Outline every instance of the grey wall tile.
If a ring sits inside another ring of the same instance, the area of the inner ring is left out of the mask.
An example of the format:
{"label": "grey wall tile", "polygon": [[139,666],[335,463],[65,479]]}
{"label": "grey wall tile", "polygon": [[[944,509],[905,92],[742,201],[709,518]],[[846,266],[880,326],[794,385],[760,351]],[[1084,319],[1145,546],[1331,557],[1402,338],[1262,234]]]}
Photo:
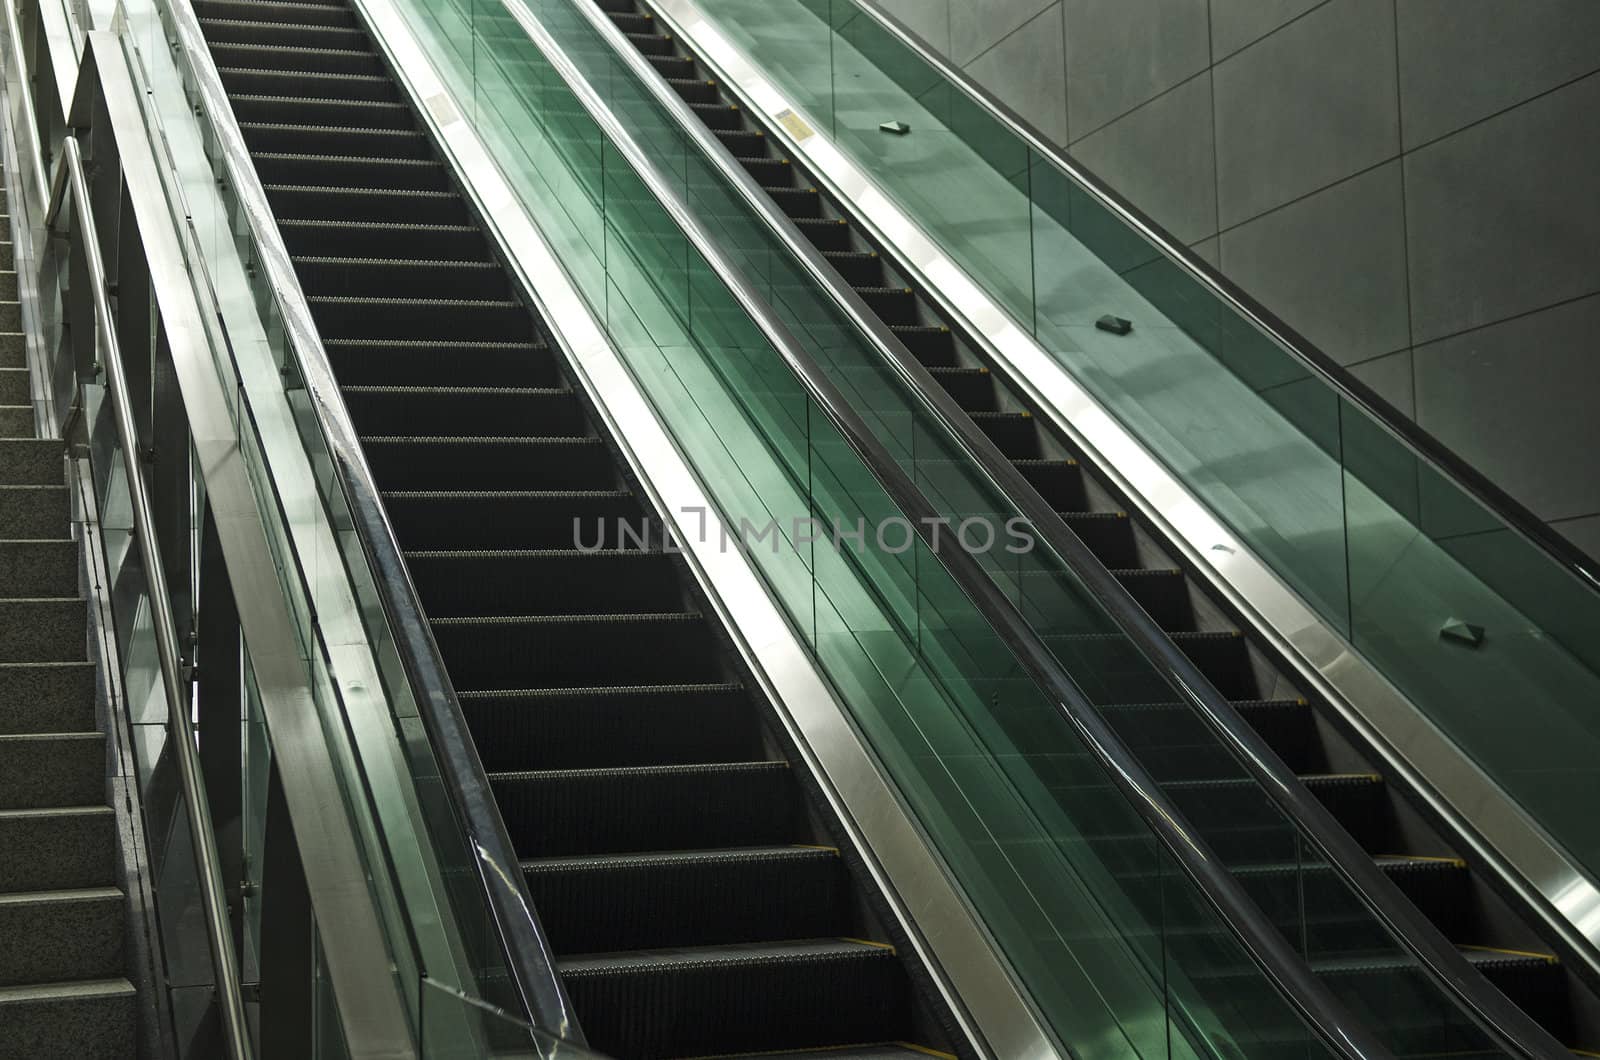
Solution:
{"label": "grey wall tile", "polygon": [[1047,9],[980,56],[966,67],[975,78],[1053,142],[1065,144],[1067,137],[1066,89],[1063,56],[1062,9],[1058,4]]}
{"label": "grey wall tile", "polygon": [[950,21],[950,0],[870,0],[874,5],[887,13],[920,37],[941,54],[948,55],[951,44]]}
{"label": "grey wall tile", "polygon": [[1411,350],[1403,350],[1350,366],[1351,373],[1358,379],[1372,388],[1384,399],[1409,418],[1415,418],[1415,400],[1413,386],[1413,355]]}
{"label": "grey wall tile", "polygon": [[1590,558],[1600,562],[1600,515],[1555,523],[1554,528],[1587,553]]}
{"label": "grey wall tile", "polygon": [[1594,472],[1595,453],[1600,451],[1600,418],[1594,415],[1595,394],[1600,394],[1600,360],[1594,356],[1594,337],[1600,333],[1600,295],[1415,348],[1417,421],[1546,520],[1600,513],[1600,476]]}
{"label": "grey wall tile", "polygon": [[1222,233],[1220,258],[1228,275],[1341,364],[1364,360],[1410,346],[1400,161],[1395,160]]}
{"label": "grey wall tile", "polygon": [[1191,244],[1191,249],[1203,260],[1214,267],[1220,267],[1220,242],[1218,237],[1213,236]]}
{"label": "grey wall tile", "polygon": [[1419,342],[1466,330],[1600,289],[1600,135],[1578,136],[1579,130],[1594,129],[1595,115],[1600,113],[1600,74],[1585,79],[1409,154],[1405,160],[1414,335]]}
{"label": "grey wall tile", "polygon": [[1203,74],[1122,118],[1073,146],[1072,155],[1179,239],[1189,243],[1216,233],[1216,201],[1212,134],[1210,74]]}
{"label": "grey wall tile", "polygon": [[1219,60],[1273,31],[1292,19],[1316,6],[1324,0],[1211,0],[1211,21],[1214,56]]}
{"label": "grey wall tile", "polygon": [[1404,141],[1407,147],[1422,144],[1600,67],[1600,2],[1582,0],[1396,0]]}
{"label": "grey wall tile", "polygon": [[1221,222],[1226,228],[1397,155],[1399,143],[1392,0],[1334,0],[1216,66],[1216,121]]}
{"label": "grey wall tile", "polygon": [[949,58],[959,65],[964,65],[994,45],[1058,0],[950,0],[950,35]]}
{"label": "grey wall tile", "polygon": [[1209,31],[1205,0],[1066,0],[1066,18],[1069,119],[1074,139],[1080,138],[1206,68],[1210,61]]}

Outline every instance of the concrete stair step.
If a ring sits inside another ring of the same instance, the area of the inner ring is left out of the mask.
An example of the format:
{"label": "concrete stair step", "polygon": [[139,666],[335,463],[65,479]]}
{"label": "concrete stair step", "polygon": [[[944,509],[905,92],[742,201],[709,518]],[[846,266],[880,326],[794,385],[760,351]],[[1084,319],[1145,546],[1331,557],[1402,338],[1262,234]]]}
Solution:
{"label": "concrete stair step", "polygon": [[64,890],[0,894],[0,939],[7,940],[0,947],[0,987],[77,980],[101,980],[122,974],[125,964],[125,916],[123,892],[113,886]]}
{"label": "concrete stair step", "polygon": [[54,662],[79,661],[87,658],[86,635],[87,612],[85,600],[74,598],[31,598],[27,599],[0,599],[0,659],[17,662]]}
{"label": "concrete stair step", "polygon": [[[53,439],[12,438],[0,440],[0,485],[38,485],[52,486],[65,484],[64,453],[62,441]],[[58,529],[52,536],[60,536],[62,531]]]}
{"label": "concrete stair step", "polygon": [[27,984],[0,988],[0,1057],[69,1058],[76,1060],[121,1060],[136,1055],[137,1019],[136,997],[132,984],[123,978],[48,984]]}
{"label": "concrete stair step", "polygon": [[71,518],[71,504],[68,490],[64,483],[57,485],[9,485],[0,483],[0,539],[58,539],[65,533]]}
{"label": "concrete stair step", "polygon": [[49,540],[0,540],[0,598],[77,597],[79,592],[78,573],[78,544],[72,539]]}
{"label": "concrete stair step", "polygon": [[116,854],[118,841],[114,811],[108,806],[78,807],[0,811],[0,889],[0,893],[111,886],[116,881]]}
{"label": "concrete stair step", "polygon": [[0,734],[70,733],[95,731],[97,727],[95,704],[96,671],[92,663],[78,662],[0,663]]}
{"label": "concrete stair step", "polygon": [[0,808],[14,810],[98,805],[105,802],[106,747],[104,735],[92,731],[83,733],[0,735]]}

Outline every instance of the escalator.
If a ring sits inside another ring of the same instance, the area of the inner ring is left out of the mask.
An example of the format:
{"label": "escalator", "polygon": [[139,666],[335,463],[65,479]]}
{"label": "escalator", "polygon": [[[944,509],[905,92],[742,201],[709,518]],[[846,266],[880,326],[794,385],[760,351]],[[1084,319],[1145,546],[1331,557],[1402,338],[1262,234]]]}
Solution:
{"label": "escalator", "polygon": [[[916,280],[756,121],[742,99],[662,24],[647,5],[630,0],[586,0],[596,4],[830,263],[839,283],[850,286],[1172,639],[1410,900],[1479,971],[1558,1040],[1572,1046],[1600,1044],[1600,1012],[1594,993],[1535,927],[1534,916],[1469,866],[1445,825],[1373,765],[1377,757],[1331,708],[1297,687],[1290,668],[1246,622],[1186,571],[1154,529],[1133,516],[1109,479],[1096,471],[981,351],[919,290]],[[1271,917],[1303,928],[1298,943],[1324,979],[1344,981],[1339,992],[1386,1026],[1386,1040],[1410,1056],[1434,1053],[1444,1044],[1432,1013],[1409,1010],[1412,995],[1397,985],[1408,973],[1389,961],[1367,957],[1356,910],[1343,908],[1331,866],[1306,862],[1274,841],[1279,831],[1260,818],[1253,785],[1164,685],[1121,656],[1126,644],[1115,636],[1050,632],[1045,637],[1114,727]]]}
{"label": "escalator", "polygon": [[[658,523],[489,243],[347,2],[198,0],[197,14],[301,281],[550,942],[589,1046],[619,1056],[707,1056],[814,1050],[877,1057],[965,1051],[893,918],[786,740],[675,556],[617,533]],[[591,550],[602,525],[610,540]]]}

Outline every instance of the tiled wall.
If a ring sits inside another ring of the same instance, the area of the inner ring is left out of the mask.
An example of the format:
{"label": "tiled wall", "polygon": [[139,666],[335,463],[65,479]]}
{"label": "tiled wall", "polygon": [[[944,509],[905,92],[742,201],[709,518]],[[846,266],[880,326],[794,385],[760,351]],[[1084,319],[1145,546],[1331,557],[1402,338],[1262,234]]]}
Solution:
{"label": "tiled wall", "polygon": [[1290,323],[1595,557],[1600,552],[1600,0],[872,0],[945,55]]}

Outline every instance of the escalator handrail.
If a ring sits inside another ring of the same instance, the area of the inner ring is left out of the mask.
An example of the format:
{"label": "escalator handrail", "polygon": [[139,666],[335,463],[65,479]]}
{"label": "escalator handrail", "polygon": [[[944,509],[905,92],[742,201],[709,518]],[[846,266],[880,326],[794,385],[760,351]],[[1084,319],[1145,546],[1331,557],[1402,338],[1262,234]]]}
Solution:
{"label": "escalator handrail", "polygon": [[[1031,676],[1051,697],[1092,755],[1236,935],[1250,957],[1336,1054],[1348,1060],[1391,1056],[1367,1027],[1353,1019],[1201,838],[1186,826],[1182,814],[1125,746],[1013,604],[991,580],[976,559],[962,548],[938,550],[933,535],[938,513],[842,393],[693,214],[676,187],[632,137],[577,70],[567,54],[521,0],[506,0],[505,6],[613,144],[783,358],[809,396],[941,560],[946,569]],[[606,38],[625,55],[634,50],[617,33]]]}
{"label": "escalator handrail", "polygon": [[[61,155],[47,199],[43,228],[49,233],[70,204],[85,257],[99,356],[119,442],[125,457],[122,463],[130,504],[134,535],[146,580],[152,627],[171,735],[168,742],[177,762],[213,974],[215,995],[228,1056],[233,1060],[251,1060],[253,1053],[220,858],[189,707],[188,684],[183,674],[171,593],[155,531],[156,522],[140,456],[142,451],[110,301],[100,241],[78,142],[71,134],[63,139]],[[81,410],[83,396],[80,388],[76,402]]]}
{"label": "escalator handrail", "polygon": [[833,267],[705,124],[655,70],[595,2],[574,0],[573,4],[687,136],[834,301],[899,373],[924,408],[938,418],[966,453],[1019,509],[1035,531],[1083,584],[1163,679],[1227,746],[1282,813],[1290,817],[1339,876],[1357,893],[1366,909],[1392,932],[1435,982],[1455,997],[1485,1030],[1522,1055],[1563,1054],[1548,1033],[1488,982],[1400,890],[1319,799],[1310,793],[1283,760],[1081,540],[1047,501],[851,287],[838,281]]}
{"label": "escalator handrail", "polygon": [[352,514],[355,531],[439,768],[445,791],[469,849],[476,876],[526,1021],[539,1030],[580,1047],[587,1043],[555,966],[555,957],[527,893],[514,846],[500,816],[488,777],[438,648],[300,283],[194,10],[188,0],[156,0],[173,31],[200,98],[200,116],[210,127],[259,255],[317,423],[332,458],[333,472]]}
{"label": "escalator handrail", "polygon": [[1219,300],[1264,334],[1344,399],[1367,415],[1416,456],[1425,461],[1592,592],[1600,593],[1600,558],[1590,556],[1415,421],[1398,410],[1372,388],[1166,230],[1108,184],[1086,170],[981,85],[877,6],[877,0],[853,0],[856,6],[1009,131],[1127,225]]}

